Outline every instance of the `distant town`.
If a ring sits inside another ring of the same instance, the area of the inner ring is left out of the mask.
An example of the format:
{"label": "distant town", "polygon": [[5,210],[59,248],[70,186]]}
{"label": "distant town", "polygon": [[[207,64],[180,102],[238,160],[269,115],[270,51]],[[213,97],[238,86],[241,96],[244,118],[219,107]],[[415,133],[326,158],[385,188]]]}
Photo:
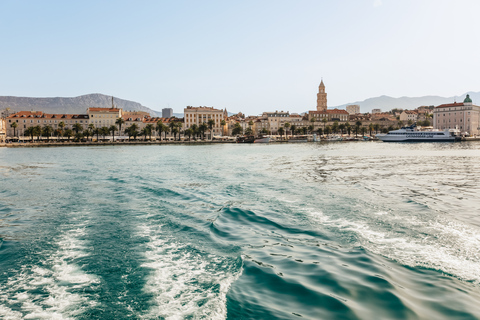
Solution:
{"label": "distant town", "polygon": [[87,142],[143,140],[150,141],[220,140],[233,139],[239,136],[275,136],[279,141],[300,135],[315,135],[319,137],[327,137],[333,135],[359,135],[373,137],[377,133],[385,133],[412,124],[437,130],[458,129],[463,136],[476,137],[480,130],[480,106],[474,105],[468,94],[462,102],[453,102],[449,104],[420,106],[412,110],[406,110],[397,108],[387,111],[375,109],[367,113],[362,113],[359,105],[347,105],[345,109],[327,109],[327,93],[322,79],[318,89],[315,109],[302,114],[291,113],[287,111],[267,111],[258,116],[245,116],[242,112],[229,117],[227,110],[210,107],[199,107],[187,106],[184,110],[184,118],[174,117],[172,108],[162,109],[162,117],[153,117],[146,111],[126,111],[115,106],[113,96],[110,108],[88,107],[85,114],[51,114],[40,111],[21,111],[13,113],[4,110],[0,119],[0,143],[36,141],[66,141]]}

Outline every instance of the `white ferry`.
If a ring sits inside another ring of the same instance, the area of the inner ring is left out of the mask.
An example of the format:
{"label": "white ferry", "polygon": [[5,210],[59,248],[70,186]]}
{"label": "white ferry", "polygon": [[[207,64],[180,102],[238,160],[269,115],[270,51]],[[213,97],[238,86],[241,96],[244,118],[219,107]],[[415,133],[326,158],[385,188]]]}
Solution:
{"label": "white ferry", "polygon": [[413,125],[409,127],[404,127],[400,129],[396,130],[390,131],[386,134],[377,134],[376,137],[381,140],[385,142],[452,142],[461,140],[461,137],[457,134],[459,134],[459,130],[455,129],[447,129],[443,131],[437,131],[431,130],[425,131],[417,130],[416,126]]}

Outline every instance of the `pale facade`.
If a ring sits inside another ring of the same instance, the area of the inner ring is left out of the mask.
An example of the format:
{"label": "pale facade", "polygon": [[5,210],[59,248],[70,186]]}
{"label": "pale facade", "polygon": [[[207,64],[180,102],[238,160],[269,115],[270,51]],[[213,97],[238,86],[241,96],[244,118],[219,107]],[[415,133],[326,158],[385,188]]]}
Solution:
{"label": "pale facade", "polygon": [[433,111],[433,125],[435,129],[443,130],[448,129],[459,129],[462,134],[476,136],[480,134],[480,106],[473,105],[472,101],[468,94],[463,103],[458,103],[446,104],[435,107]]}
{"label": "pale facade", "polygon": [[[226,119],[228,114],[226,110],[222,110],[211,107],[195,107],[187,106],[184,110],[184,129],[188,129],[194,124],[198,126],[204,123],[208,124],[208,120],[212,119],[215,123],[213,127],[212,132],[213,136],[223,136],[223,126],[221,125],[221,121]],[[210,135],[210,129],[205,133]]]}
{"label": "pale facade", "polygon": [[323,121],[323,119],[326,119],[328,123],[328,121],[332,121],[345,122],[349,120],[349,114],[346,110],[336,109],[329,109],[331,110],[319,111],[309,111],[308,116],[308,120],[315,119],[315,121]]}
{"label": "pale facade", "polygon": [[380,110],[382,109],[377,109],[379,108],[375,109],[372,109],[371,113],[374,114],[383,112]]}
{"label": "pale facade", "polygon": [[277,133],[279,128],[284,126],[285,123],[291,121],[291,118],[289,112],[277,111],[273,112],[264,112],[262,115],[263,118],[265,118],[268,124],[268,129],[272,134],[276,134]]}
{"label": "pale facade", "polygon": [[322,79],[320,84],[319,87],[319,91],[317,95],[317,111],[323,111],[327,110],[327,94],[325,91],[325,86]]}
{"label": "pale facade", "polygon": [[102,127],[110,127],[111,125],[115,125],[116,119],[122,117],[122,109],[114,108],[87,108],[87,112],[89,119],[89,124],[93,124],[94,126],[99,128]]}
{"label": "pale facade", "polygon": [[408,122],[409,120],[413,122],[416,122],[418,119],[418,114],[416,111],[404,110],[399,116],[399,120],[404,122]]}
{"label": "pale facade", "polygon": [[[53,130],[60,129],[59,123],[63,122],[65,129],[73,129],[74,125],[78,123],[82,126],[82,130],[88,129],[89,119],[88,115],[84,114],[77,115],[71,114],[46,114],[40,111],[22,111],[9,115],[6,119],[6,135],[13,138],[14,130],[17,137],[23,136],[26,129],[30,127],[40,126],[41,127],[50,126]],[[17,122],[17,127],[15,131],[11,126],[13,122]]]}
{"label": "pale facade", "polygon": [[4,143],[6,139],[6,124],[5,119],[1,118],[0,119],[0,143]]}
{"label": "pale facade", "polygon": [[358,105],[347,105],[346,107],[346,111],[350,114],[355,114],[360,113],[360,106]]}

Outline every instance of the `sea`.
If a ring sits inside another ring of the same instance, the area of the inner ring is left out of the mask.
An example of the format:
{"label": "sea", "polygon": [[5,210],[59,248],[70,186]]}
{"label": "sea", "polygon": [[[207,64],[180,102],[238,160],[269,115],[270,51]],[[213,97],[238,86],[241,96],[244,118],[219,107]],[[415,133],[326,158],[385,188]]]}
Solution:
{"label": "sea", "polygon": [[480,142],[431,143],[332,142],[327,143],[271,144],[235,144],[59,147],[51,148],[0,148],[0,319],[480,319]]}

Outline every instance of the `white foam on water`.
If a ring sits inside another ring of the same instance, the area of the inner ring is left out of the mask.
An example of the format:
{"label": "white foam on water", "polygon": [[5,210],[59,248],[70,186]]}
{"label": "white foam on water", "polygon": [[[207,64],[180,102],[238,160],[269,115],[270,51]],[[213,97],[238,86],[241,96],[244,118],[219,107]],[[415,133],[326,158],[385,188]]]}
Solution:
{"label": "white foam on water", "polygon": [[142,266],[152,270],[144,289],[148,293],[153,295],[155,305],[141,318],[163,318],[171,320],[188,318],[201,319],[225,319],[227,314],[226,305],[226,296],[231,284],[238,278],[240,272],[231,272],[220,269],[221,264],[225,264],[225,258],[210,254],[206,256],[197,253],[187,251],[187,245],[176,243],[172,238],[161,233],[161,228],[157,226],[153,227],[144,225],[139,230],[140,236],[150,238],[145,255],[146,261]]}
{"label": "white foam on water", "polygon": [[[48,257],[35,266],[27,265],[23,266],[17,275],[9,278],[0,296],[0,301],[3,305],[0,309],[0,318],[11,319],[72,319],[83,312],[86,308],[94,306],[96,302],[80,294],[70,292],[72,288],[84,288],[98,282],[98,278],[93,275],[84,273],[79,266],[71,262],[72,259],[86,256],[86,242],[79,239],[84,233],[84,228],[68,231],[57,243],[59,249],[52,253],[47,251],[43,255]],[[14,311],[9,307],[20,306],[20,311]]]}
{"label": "white foam on water", "polygon": [[[372,221],[350,221],[344,218],[333,219],[312,209],[308,215],[318,223],[336,228],[342,231],[350,231],[356,234],[361,245],[373,253],[379,254],[405,265],[413,267],[422,267],[439,270],[463,280],[480,284],[480,237],[478,230],[461,222],[449,221],[423,221],[415,217],[399,219],[403,223],[396,226],[412,231],[407,233],[383,226],[371,217]],[[379,214],[373,213],[381,218],[385,217],[383,213]]]}

